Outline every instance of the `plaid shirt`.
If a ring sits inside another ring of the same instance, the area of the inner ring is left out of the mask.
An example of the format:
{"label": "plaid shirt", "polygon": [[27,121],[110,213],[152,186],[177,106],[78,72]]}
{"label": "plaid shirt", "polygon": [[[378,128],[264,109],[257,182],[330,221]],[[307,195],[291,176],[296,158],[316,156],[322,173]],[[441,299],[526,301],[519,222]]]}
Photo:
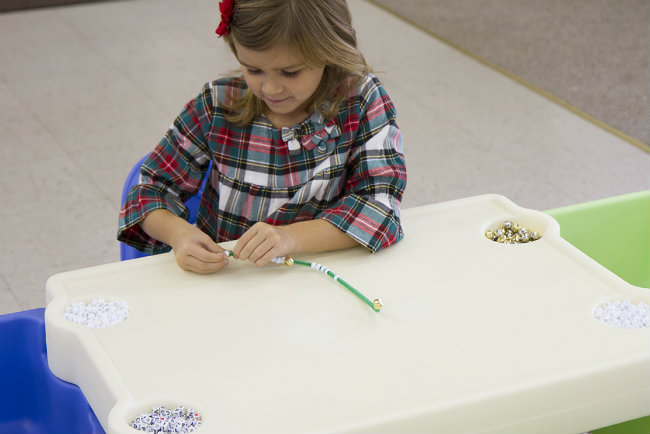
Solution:
{"label": "plaid shirt", "polygon": [[336,118],[327,120],[317,111],[304,121],[291,128],[276,129],[263,115],[244,127],[235,126],[225,119],[222,104],[226,95],[245,91],[246,85],[241,78],[222,79],[206,84],[198,97],[187,104],[158,145],[142,165],[139,185],[132,188],[120,213],[118,239],[148,253],[159,253],[170,250],[168,246],[148,236],[138,225],[150,211],[165,208],[187,220],[188,211],[183,202],[196,194],[209,167],[208,179],[199,206],[196,225],[217,242],[237,239],[257,221],[280,225],[318,218],[325,219],[373,252],[399,241],[403,236],[400,220],[399,204],[406,184],[406,169],[401,149],[402,137],[396,124],[394,106],[377,78],[370,75],[341,107]]}

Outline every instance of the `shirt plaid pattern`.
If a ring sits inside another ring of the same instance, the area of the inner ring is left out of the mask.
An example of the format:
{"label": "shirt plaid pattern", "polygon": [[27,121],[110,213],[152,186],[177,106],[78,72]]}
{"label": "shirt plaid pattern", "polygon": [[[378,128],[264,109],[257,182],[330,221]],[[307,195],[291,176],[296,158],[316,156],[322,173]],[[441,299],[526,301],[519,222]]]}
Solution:
{"label": "shirt plaid pattern", "polygon": [[238,127],[225,120],[222,104],[226,96],[247,90],[242,78],[220,79],[205,85],[198,97],[188,103],[155,149],[145,160],[141,168],[140,183],[132,188],[120,213],[118,239],[148,253],[160,253],[170,250],[168,246],[148,236],[138,225],[150,211],[165,208],[187,220],[188,212],[183,203],[198,191],[209,167],[208,180],[200,202],[196,225],[218,242],[237,239],[257,221],[280,225],[318,218],[327,220],[373,252],[399,241],[403,236],[400,220],[399,204],[406,184],[406,170],[402,149],[402,136],[396,124],[394,106],[377,78],[371,74],[344,103],[335,118],[326,120],[317,110],[304,121],[290,129],[277,129],[263,115],[244,127]]}

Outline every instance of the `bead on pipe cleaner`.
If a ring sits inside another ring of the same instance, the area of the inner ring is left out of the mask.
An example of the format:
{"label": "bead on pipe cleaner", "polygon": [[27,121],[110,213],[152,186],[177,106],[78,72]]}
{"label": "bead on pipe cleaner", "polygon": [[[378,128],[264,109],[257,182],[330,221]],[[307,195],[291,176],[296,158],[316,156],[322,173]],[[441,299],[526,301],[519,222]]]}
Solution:
{"label": "bead on pipe cleaner", "polygon": [[279,264],[283,264],[287,266],[290,266],[294,264],[293,259],[290,257],[274,257],[276,258],[272,258],[271,261],[272,262]]}
{"label": "bead on pipe cleaner", "polygon": [[[375,299],[375,302],[371,301],[361,293],[344,280],[341,278],[335,279],[335,274],[328,269],[327,270],[326,274],[331,277],[337,282],[354,294],[366,304],[372,308],[375,312],[379,312],[381,310],[382,304],[379,299]],[[294,260],[294,263],[322,271],[323,266],[319,264],[296,260]]]}
{"label": "bead on pipe cleaner", "polygon": [[[382,301],[378,298],[371,301],[348,283],[329,269],[328,267],[312,262],[299,261],[287,256],[288,257],[276,257],[270,260],[272,262],[289,266],[296,264],[308,267],[322,272],[332,278],[336,282],[340,284],[354,294],[366,304],[372,308],[375,312],[379,312],[383,306]],[[233,251],[224,250],[225,256],[233,256]]]}

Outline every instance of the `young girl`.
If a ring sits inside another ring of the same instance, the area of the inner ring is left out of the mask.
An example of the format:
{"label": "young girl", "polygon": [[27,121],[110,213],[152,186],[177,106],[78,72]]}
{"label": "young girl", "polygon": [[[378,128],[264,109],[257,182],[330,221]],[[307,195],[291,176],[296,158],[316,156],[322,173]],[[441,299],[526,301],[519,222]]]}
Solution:
{"label": "young girl", "polygon": [[[225,39],[241,66],[242,77],[231,77],[208,83],[177,117],[163,139],[142,165],[140,184],[132,188],[120,214],[118,239],[150,254],[173,250],[180,268],[200,273],[213,273],[227,265],[227,257],[217,242],[238,239],[232,256],[261,265],[278,256],[347,248],[361,244],[373,253],[402,239],[399,205],[406,183],[406,171],[393,104],[358,50],[346,0],[224,0],[220,3],[221,21],[216,33]],[[188,212],[183,203],[197,192],[209,168],[208,179],[198,210],[196,226],[187,223]]]}

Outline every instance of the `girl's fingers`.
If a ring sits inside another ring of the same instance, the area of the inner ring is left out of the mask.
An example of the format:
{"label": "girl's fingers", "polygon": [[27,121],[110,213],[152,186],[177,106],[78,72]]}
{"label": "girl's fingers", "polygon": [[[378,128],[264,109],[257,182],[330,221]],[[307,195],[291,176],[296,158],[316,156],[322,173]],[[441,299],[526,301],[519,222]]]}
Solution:
{"label": "girl's fingers", "polygon": [[272,226],[265,223],[257,223],[242,235],[242,236],[233,249],[233,254],[235,258],[249,261],[257,265],[263,265],[267,263],[276,256],[281,256],[287,254],[290,250],[288,236],[281,227]]}
{"label": "girl's fingers", "polygon": [[187,252],[188,255],[193,256],[199,260],[205,262],[221,262],[226,258],[221,247],[215,243],[212,239],[206,235],[192,241]]}
{"label": "girl's fingers", "polygon": [[173,244],[173,248],[177,263],[182,269],[199,273],[204,274],[216,272],[228,264],[227,256],[223,253],[223,249],[206,234],[194,226],[191,226],[177,236]]}
{"label": "girl's fingers", "polygon": [[249,234],[250,231],[244,234],[237,243],[233,251],[234,257],[238,259],[245,260],[249,260],[251,255],[265,240],[263,236],[256,231]]}
{"label": "girl's fingers", "polygon": [[211,239],[211,238],[207,237],[204,247],[211,252],[216,253],[221,253],[225,250]]}
{"label": "girl's fingers", "polygon": [[250,256],[249,260],[256,265],[260,266],[265,264],[275,257],[274,252],[275,243],[270,242],[269,240],[265,240],[264,242],[260,244]]}
{"label": "girl's fingers", "polygon": [[210,251],[201,244],[195,243],[191,243],[187,248],[180,251],[175,251],[177,262],[183,269],[203,274],[216,272],[224,267],[229,263],[226,255],[219,247],[219,252]]}
{"label": "girl's fingers", "polygon": [[187,255],[194,257],[200,261],[207,263],[219,263],[227,260],[227,258],[223,251],[216,252],[210,251],[200,246],[197,246],[191,250]]}
{"label": "girl's fingers", "polygon": [[227,260],[216,262],[205,262],[198,259],[192,256],[187,256],[189,257],[184,258],[181,267],[186,270],[195,272],[201,274],[209,274],[218,271],[223,268],[227,265]]}

